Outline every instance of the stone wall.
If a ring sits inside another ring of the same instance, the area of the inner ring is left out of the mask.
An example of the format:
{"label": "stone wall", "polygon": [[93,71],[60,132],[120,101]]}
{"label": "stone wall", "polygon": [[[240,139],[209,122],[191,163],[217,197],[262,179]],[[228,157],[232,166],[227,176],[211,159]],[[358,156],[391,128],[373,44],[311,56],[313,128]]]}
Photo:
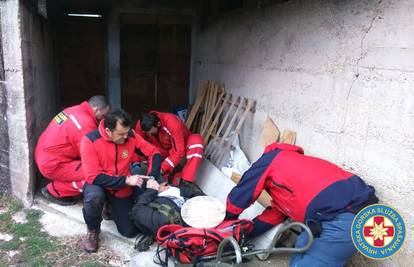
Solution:
{"label": "stone wall", "polygon": [[0,18],[0,136],[3,138],[0,138],[0,194],[10,192],[11,188],[9,173],[9,144],[8,135],[7,112],[7,98],[5,82],[5,73],[3,60],[3,56],[1,26],[1,16]]}

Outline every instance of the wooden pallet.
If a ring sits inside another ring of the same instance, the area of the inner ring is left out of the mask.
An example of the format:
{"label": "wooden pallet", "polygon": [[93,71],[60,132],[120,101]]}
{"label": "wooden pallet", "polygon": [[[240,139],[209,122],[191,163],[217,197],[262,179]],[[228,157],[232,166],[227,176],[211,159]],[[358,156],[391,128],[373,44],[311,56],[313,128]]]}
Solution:
{"label": "wooden pallet", "polygon": [[[207,134],[205,138],[209,139],[210,135],[214,137],[208,144],[205,153],[212,163],[219,167],[223,164],[223,162],[229,154],[232,149],[232,145],[235,139],[240,132],[243,125],[248,116],[254,111],[255,102],[254,100],[242,97],[234,97],[230,94],[226,94],[224,97],[223,102],[218,110]],[[222,117],[218,130],[216,132],[210,131],[216,124]]]}

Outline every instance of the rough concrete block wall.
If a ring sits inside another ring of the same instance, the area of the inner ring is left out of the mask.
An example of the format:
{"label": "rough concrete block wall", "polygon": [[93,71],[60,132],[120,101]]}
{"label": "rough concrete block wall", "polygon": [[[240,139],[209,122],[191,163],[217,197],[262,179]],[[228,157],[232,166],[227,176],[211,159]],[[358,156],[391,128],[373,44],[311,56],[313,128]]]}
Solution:
{"label": "rough concrete block wall", "polygon": [[7,117],[7,97],[6,93],[4,69],[3,58],[2,39],[1,30],[1,21],[0,24],[0,136],[3,138],[0,138],[0,195],[11,192],[11,187],[9,173],[9,147]]}
{"label": "rough concrete block wall", "polygon": [[[243,148],[251,160],[257,159],[263,149],[256,145],[265,117],[270,116],[282,130],[288,128],[298,132],[297,144],[303,147],[307,154],[324,158],[358,174],[375,186],[382,201],[397,208],[401,213],[407,225],[407,240],[399,253],[384,261],[368,261],[371,266],[409,266],[414,257],[414,239],[411,233],[414,219],[414,96],[414,1],[406,0],[292,1],[234,16],[209,24],[199,34],[196,73],[197,79],[214,79],[225,83],[227,90],[235,94],[255,98],[258,103],[257,110],[250,123],[245,124],[241,138]],[[367,264],[368,260],[357,254],[352,261],[358,265]]]}
{"label": "rough concrete block wall", "polygon": [[19,1],[16,0],[12,1],[0,1],[0,12],[2,33],[3,55],[5,78],[5,94],[7,101],[7,118],[9,149],[9,174],[11,185],[12,193],[21,199],[27,205],[31,203],[27,195],[30,176],[29,169],[30,165],[29,158],[29,152],[27,143],[26,118],[22,60],[20,30],[19,7]]}
{"label": "rough concrete block wall", "polygon": [[0,9],[4,63],[4,85],[1,99],[7,99],[6,117],[7,121],[8,150],[9,160],[8,169],[12,193],[21,199],[25,205],[30,205],[33,197],[36,170],[33,160],[33,150],[36,139],[40,132],[46,125],[55,111],[56,105],[56,100],[54,87],[53,60],[53,46],[43,22],[39,21],[39,17],[34,15],[33,11],[17,0],[0,1]]}

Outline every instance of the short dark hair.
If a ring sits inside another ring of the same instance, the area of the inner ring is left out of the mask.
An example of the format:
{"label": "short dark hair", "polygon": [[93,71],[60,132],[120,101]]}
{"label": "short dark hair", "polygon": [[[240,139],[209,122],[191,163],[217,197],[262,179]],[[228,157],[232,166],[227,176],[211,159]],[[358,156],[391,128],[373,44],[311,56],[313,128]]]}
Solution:
{"label": "short dark hair", "polygon": [[112,111],[107,114],[104,120],[104,127],[110,129],[108,130],[112,131],[116,129],[117,122],[118,122],[124,127],[130,127],[132,123],[132,121],[131,117],[127,112],[122,109],[119,109]]}
{"label": "short dark hair", "polygon": [[140,123],[141,129],[144,131],[148,131],[153,127],[158,127],[158,123],[160,120],[155,114],[149,113],[145,113],[141,116]]}
{"label": "short dark hair", "polygon": [[102,109],[108,106],[108,104],[105,97],[101,95],[94,95],[96,96],[92,96],[88,101],[89,105],[92,107],[96,107],[100,109]]}

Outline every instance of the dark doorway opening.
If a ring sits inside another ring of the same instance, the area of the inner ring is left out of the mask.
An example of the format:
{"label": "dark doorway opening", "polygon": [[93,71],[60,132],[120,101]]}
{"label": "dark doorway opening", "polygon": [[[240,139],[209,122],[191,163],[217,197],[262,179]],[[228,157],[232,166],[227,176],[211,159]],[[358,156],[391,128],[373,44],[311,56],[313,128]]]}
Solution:
{"label": "dark doorway opening", "polygon": [[120,52],[122,96],[122,106],[136,119],[144,112],[154,109],[171,112],[174,108],[187,106],[189,98],[190,63],[191,53],[191,16],[166,16],[152,15],[122,14],[120,18]]}
{"label": "dark doorway opening", "polygon": [[57,36],[59,76],[60,106],[62,108],[78,104],[92,96],[97,94],[106,95],[105,56],[106,41],[105,40],[105,23],[102,18],[74,17],[65,15],[60,19],[60,24],[56,32]]}

